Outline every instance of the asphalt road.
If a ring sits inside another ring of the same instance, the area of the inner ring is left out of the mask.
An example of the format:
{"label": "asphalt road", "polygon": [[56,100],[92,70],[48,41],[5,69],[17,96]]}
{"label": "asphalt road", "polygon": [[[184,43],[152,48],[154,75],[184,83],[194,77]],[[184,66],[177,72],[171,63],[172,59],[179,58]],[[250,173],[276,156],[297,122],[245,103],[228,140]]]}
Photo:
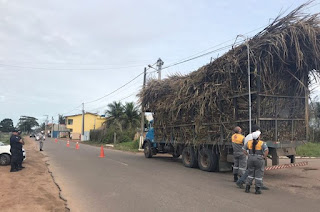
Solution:
{"label": "asphalt road", "polygon": [[75,150],[75,143],[71,142],[70,147],[66,147],[66,141],[55,143],[53,139],[47,139],[44,145],[44,152],[48,157],[48,162],[55,178],[62,190],[62,194],[67,200],[71,211],[196,211],[317,211],[319,204],[316,200],[305,198],[280,190],[267,183],[272,189],[268,191],[264,191],[262,195],[253,194],[254,187],[249,195],[237,187],[232,181],[232,173],[210,173],[184,167],[179,159],[157,156],[148,160],[141,154],[135,154],[105,149],[106,158],[99,158],[100,148],[92,146],[81,144],[79,150]]}

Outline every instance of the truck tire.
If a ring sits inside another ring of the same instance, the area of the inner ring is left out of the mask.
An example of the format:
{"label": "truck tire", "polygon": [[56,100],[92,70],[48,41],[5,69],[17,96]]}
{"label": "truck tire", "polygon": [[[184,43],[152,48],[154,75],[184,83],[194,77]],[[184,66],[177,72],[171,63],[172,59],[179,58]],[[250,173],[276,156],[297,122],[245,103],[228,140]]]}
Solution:
{"label": "truck tire", "polygon": [[9,165],[11,160],[11,159],[10,155],[6,154],[2,154],[1,156],[0,154],[0,165],[4,166],[5,165]]}
{"label": "truck tire", "polygon": [[146,158],[151,158],[152,156],[152,150],[151,146],[149,142],[146,142],[144,145],[144,154]]}
{"label": "truck tire", "polygon": [[194,168],[197,167],[198,164],[196,155],[194,149],[192,147],[188,146],[189,147],[185,147],[182,152],[182,161],[184,165],[185,166],[190,168]]}
{"label": "truck tire", "polygon": [[218,163],[217,157],[215,153],[210,149],[206,148],[202,148],[199,153],[198,156],[198,164],[200,169],[204,171],[213,172],[211,171],[216,171]]}

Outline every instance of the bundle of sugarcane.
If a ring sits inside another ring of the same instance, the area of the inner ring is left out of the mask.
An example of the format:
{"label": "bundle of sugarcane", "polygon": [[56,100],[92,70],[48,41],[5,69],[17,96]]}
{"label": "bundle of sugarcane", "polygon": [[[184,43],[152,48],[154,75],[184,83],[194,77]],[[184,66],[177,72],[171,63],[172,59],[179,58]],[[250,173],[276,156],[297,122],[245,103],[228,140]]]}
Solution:
{"label": "bundle of sugarcane", "polygon": [[[185,76],[175,75],[161,81],[153,80],[149,81],[144,89],[139,94],[140,100],[145,109],[154,112],[156,132],[156,137],[161,140],[173,138],[181,142],[207,142],[208,132],[223,131],[226,137],[231,133],[231,129],[236,125],[235,107],[237,107],[238,119],[248,119],[248,95],[238,98],[236,106],[232,97],[238,94],[248,93],[247,56],[247,46],[243,44],[232,49],[214,61]],[[320,23],[319,14],[302,14],[303,8],[309,4],[305,4],[290,12],[286,17],[277,17],[274,22],[249,40],[250,52],[251,88],[253,92],[266,95],[261,99],[260,106],[261,110],[260,117],[281,118],[304,117],[305,111],[304,100],[298,98],[288,101],[280,98],[274,99],[266,97],[271,95],[286,96],[304,96],[310,84],[310,75],[319,76],[320,56]],[[265,137],[270,140],[275,139],[274,124],[268,123]],[[253,118],[257,117],[257,100],[253,98]],[[290,131],[288,123],[283,122],[277,127],[283,127],[282,132]],[[184,127],[174,131],[174,127],[182,124],[192,124],[196,127]],[[292,136],[283,133],[279,139],[286,139]],[[260,86],[258,91],[257,78],[259,78]],[[212,139],[219,139],[219,136],[213,135]],[[206,127],[205,123],[213,123]],[[216,128],[213,131],[209,128]]]}

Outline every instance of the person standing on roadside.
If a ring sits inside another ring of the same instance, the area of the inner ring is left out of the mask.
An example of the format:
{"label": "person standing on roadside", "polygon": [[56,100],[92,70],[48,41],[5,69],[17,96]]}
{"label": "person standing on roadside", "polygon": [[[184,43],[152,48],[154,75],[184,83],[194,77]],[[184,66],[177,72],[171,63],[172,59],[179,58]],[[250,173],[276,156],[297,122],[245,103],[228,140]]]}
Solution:
{"label": "person standing on roadside", "polygon": [[[259,126],[257,125],[253,125],[252,128],[252,132],[254,132],[249,134],[245,137],[244,144],[245,146],[249,140],[253,140],[252,134],[259,131],[261,134],[261,130]],[[245,184],[246,180],[247,179],[249,170],[247,169],[244,174],[240,177],[236,183],[236,185],[240,188],[244,188],[243,184]],[[263,181],[262,183],[261,190],[269,190],[269,188],[263,184]],[[266,163],[263,163],[263,166],[262,169],[264,173],[265,164]]]}
{"label": "person standing on roadside", "polygon": [[233,171],[234,177],[234,182],[237,182],[238,178],[238,176],[242,176],[246,170],[247,166],[246,159],[246,155],[244,154],[242,149],[244,144],[244,139],[245,137],[240,133],[242,133],[242,129],[238,126],[234,128],[234,133],[232,136],[232,140],[233,153],[234,161]]}
{"label": "person standing on roadside", "polygon": [[22,170],[18,167],[19,161],[20,150],[22,147],[22,140],[20,136],[19,137],[18,132],[17,130],[13,130],[10,139],[10,143],[11,161],[11,168],[10,172],[16,172],[20,170]]}
{"label": "person standing on roadside", "polygon": [[[264,160],[267,156],[269,151],[267,146],[264,142],[259,139],[260,137],[261,131],[257,131],[251,134],[253,139],[249,141],[244,145],[243,150],[244,154],[249,155],[248,162],[248,177],[246,181],[246,187],[245,192],[248,193],[250,192],[250,187],[252,184],[253,180],[255,180],[255,194],[261,194],[261,190],[264,172],[264,168],[263,163],[265,162]],[[247,151],[249,151],[249,154],[248,153]]]}
{"label": "person standing on roadside", "polygon": [[40,135],[39,136],[39,141],[40,151],[43,151],[43,143],[45,139],[45,136],[44,131],[41,131]]}
{"label": "person standing on roadside", "polygon": [[21,142],[21,146],[19,154],[19,158],[18,162],[17,166],[18,164],[18,169],[21,169],[26,168],[22,166],[23,158],[23,152],[22,148],[23,150],[23,145],[25,144],[23,138],[21,138],[21,131],[18,131],[18,136],[19,136],[21,140],[20,144]]}

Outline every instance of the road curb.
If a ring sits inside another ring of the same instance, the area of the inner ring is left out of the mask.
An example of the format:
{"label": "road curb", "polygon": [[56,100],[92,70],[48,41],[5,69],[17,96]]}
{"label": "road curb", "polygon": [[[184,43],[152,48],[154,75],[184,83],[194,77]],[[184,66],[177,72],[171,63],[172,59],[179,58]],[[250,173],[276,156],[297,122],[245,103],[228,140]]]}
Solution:
{"label": "road curb", "polygon": [[[320,157],[307,157],[299,156],[295,156],[296,159],[320,159]],[[286,156],[279,156],[280,159],[288,159],[288,157]]]}

